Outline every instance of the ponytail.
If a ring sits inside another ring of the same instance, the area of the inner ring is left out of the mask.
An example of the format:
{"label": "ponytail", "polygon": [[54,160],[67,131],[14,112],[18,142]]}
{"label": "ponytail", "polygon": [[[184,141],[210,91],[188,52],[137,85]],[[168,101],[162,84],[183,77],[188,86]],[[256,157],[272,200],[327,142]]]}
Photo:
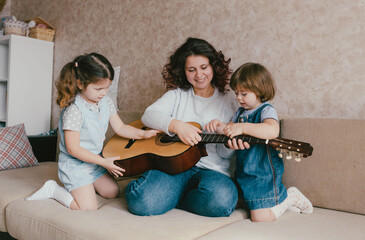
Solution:
{"label": "ponytail", "polygon": [[74,99],[79,90],[76,83],[77,78],[76,75],[75,63],[73,62],[69,62],[62,68],[58,82],[56,84],[57,91],[58,93],[57,100],[57,104],[62,108],[70,106],[70,104],[74,102]]}

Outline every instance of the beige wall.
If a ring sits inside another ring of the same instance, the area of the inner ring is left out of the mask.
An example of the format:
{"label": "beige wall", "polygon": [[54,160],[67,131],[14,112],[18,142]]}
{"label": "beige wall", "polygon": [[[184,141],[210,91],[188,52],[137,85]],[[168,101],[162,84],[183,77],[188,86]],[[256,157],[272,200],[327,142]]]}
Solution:
{"label": "beige wall", "polygon": [[[0,13],[0,17],[7,16],[11,15],[10,14],[10,8],[11,4],[10,0],[7,0],[1,12]],[[2,2],[3,4],[4,0],[3,0],[1,1],[0,2]]]}
{"label": "beige wall", "polygon": [[[47,0],[11,0],[11,13],[21,19],[40,16],[56,27],[54,70],[56,79],[63,65],[78,55],[86,52],[97,51],[103,54],[116,66],[122,66],[118,105],[121,110],[143,110],[160,96],[164,90],[160,73],[170,53],[190,36],[206,39],[232,59],[232,69],[234,70],[246,61],[255,61],[264,64],[272,73],[276,80],[278,91],[273,103],[280,114],[292,117],[327,118],[365,118],[365,0],[308,0],[304,1],[290,0],[166,0]],[[53,107],[53,125],[58,117],[58,107]]]}

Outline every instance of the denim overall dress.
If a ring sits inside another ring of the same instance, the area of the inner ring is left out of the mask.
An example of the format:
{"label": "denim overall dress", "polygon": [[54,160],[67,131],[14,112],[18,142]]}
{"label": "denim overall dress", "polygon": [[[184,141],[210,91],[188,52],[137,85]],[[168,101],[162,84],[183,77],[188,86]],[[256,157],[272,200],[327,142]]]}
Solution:
{"label": "denim overall dress", "polygon": [[[249,149],[241,150],[236,151],[237,162],[236,163],[236,170],[235,174],[237,182],[243,194],[243,198],[248,208],[251,210],[266,208],[270,208],[279,204],[287,198],[287,192],[285,187],[282,182],[282,176],[284,172],[283,160],[278,156],[278,152],[268,145],[258,144],[256,145],[251,145]],[[243,108],[240,108],[237,120],[238,122],[259,123],[261,122],[261,113],[264,108],[272,105],[268,104],[262,104],[257,110],[250,114],[245,116]]]}
{"label": "denim overall dress", "polygon": [[[60,180],[68,191],[71,191],[75,189],[92,183],[107,172],[107,170],[99,165],[85,162],[75,158],[68,153],[65,145],[64,132],[62,122],[62,117],[65,109],[63,109],[60,116],[59,122],[60,144],[59,143],[60,151],[58,169],[58,175]],[[80,132],[80,146],[95,154],[100,154],[102,150],[105,137],[109,122],[110,110],[106,98],[102,98],[99,102],[100,107],[99,112],[92,111],[85,105],[85,101],[79,95],[75,99],[75,103],[82,114],[82,126]]]}

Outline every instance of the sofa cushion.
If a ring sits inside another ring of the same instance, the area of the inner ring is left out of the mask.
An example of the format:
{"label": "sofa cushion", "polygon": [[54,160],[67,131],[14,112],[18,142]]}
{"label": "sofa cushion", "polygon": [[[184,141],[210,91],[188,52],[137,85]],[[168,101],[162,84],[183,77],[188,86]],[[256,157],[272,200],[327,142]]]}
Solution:
{"label": "sofa cushion", "polygon": [[38,162],[33,153],[32,148],[30,144],[27,136],[25,130],[24,124],[20,124],[10,127],[0,128],[0,171],[3,170],[22,167],[37,166]]}
{"label": "sofa cushion", "polygon": [[110,199],[106,200],[98,196],[99,209],[95,211],[85,211],[71,210],[63,206],[54,200],[27,201],[21,200],[15,201],[8,205],[6,213],[6,219],[9,233],[14,237],[18,239],[86,239],[90,240],[97,239],[157,239],[161,240],[168,239],[195,239],[198,237],[229,224],[243,219],[247,217],[247,213],[241,209],[235,210],[230,217],[214,218],[200,216],[178,209],[174,209],[163,215],[157,216],[137,216],[128,212],[125,199],[123,198]]}
{"label": "sofa cushion", "polygon": [[26,168],[13,169],[4,171],[0,171],[0,231],[6,232],[7,230],[5,222],[5,209],[10,202],[20,199],[22,199],[30,195],[42,186],[46,180],[51,179],[57,180],[57,162],[41,162],[38,166]]}
{"label": "sofa cushion", "polygon": [[321,239],[342,239],[361,240],[365,239],[365,232],[363,227],[365,224],[365,216],[331,210],[315,208],[312,214],[301,214],[294,212],[286,211],[279,219],[274,222],[260,223],[253,223],[248,219],[236,222],[210,233],[199,239],[200,240],[224,239],[235,240],[258,240],[267,239],[274,240],[293,239],[298,240]]}
{"label": "sofa cushion", "polygon": [[365,214],[365,160],[365,147],[364,149],[365,136],[364,132],[365,126],[365,120],[335,119],[283,119],[281,122],[281,133],[282,137],[311,143],[314,149],[312,156],[305,158],[299,163],[292,160],[284,160],[285,169],[285,173],[283,177],[284,184],[288,187],[295,186],[305,194],[312,202],[314,206],[340,210],[356,213]]}

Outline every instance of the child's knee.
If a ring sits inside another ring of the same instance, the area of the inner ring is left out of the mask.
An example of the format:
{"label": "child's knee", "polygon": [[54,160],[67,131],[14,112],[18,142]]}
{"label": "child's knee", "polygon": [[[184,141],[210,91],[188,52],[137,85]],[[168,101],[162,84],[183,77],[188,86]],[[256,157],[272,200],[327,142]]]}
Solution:
{"label": "child's knee", "polygon": [[104,197],[108,198],[116,198],[119,194],[119,185],[117,184],[113,185],[115,186],[111,186],[108,192],[107,196]]}
{"label": "child's knee", "polygon": [[102,189],[98,191],[99,195],[105,198],[116,198],[119,194],[119,186],[116,182],[115,184],[109,186]]}

